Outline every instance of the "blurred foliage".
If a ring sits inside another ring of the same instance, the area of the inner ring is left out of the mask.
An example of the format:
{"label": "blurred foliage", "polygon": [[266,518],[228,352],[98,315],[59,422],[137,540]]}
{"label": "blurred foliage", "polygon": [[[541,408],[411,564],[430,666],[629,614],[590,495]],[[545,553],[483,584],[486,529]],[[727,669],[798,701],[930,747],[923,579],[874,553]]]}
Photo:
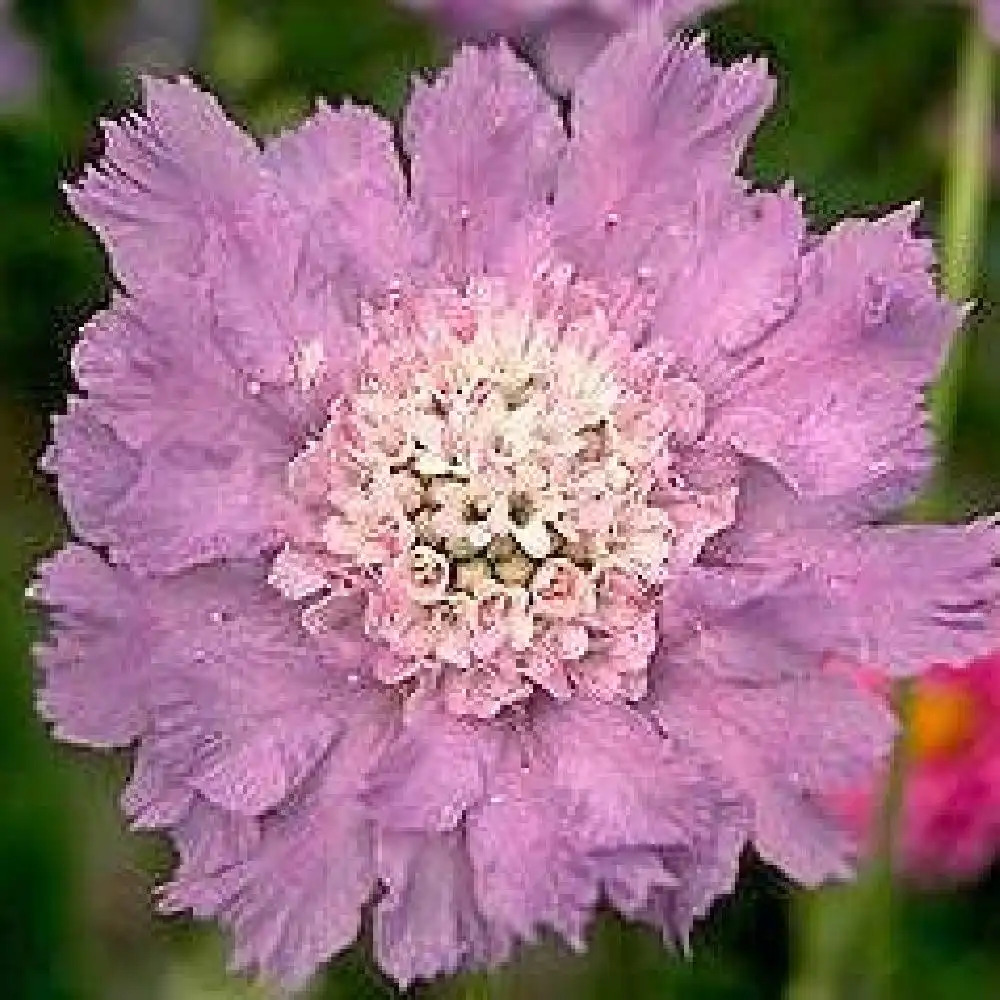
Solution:
{"label": "blurred foliage", "polygon": [[[18,0],[14,12],[44,52],[45,74],[35,103],[0,111],[0,463],[0,675],[0,993],[12,1000],[252,1000],[267,993],[225,976],[222,939],[215,931],[151,916],[149,892],[172,862],[162,841],[125,834],[114,801],[128,761],[108,762],[50,744],[31,710],[32,682],[21,593],[29,564],[54,546],[61,531],[47,486],[31,473],[46,432],[42,415],[60,407],[68,384],[68,354],[78,328],[111,291],[102,255],[91,235],[69,218],[58,190],[100,146],[96,123],[134,102],[137,82],[115,66],[112,39],[127,12],[127,0]],[[959,32],[965,14],[958,6],[911,0],[745,0],[708,19],[711,49],[728,60],[748,53],[767,54],[780,82],[778,108],[754,144],[749,171],[770,184],[793,176],[821,228],[845,213],[868,213],[919,198],[926,204],[925,226],[936,232]],[[739,894],[720,903],[695,936],[690,959],[670,952],[648,932],[602,916],[589,954],[573,957],[551,944],[536,947],[485,983],[473,976],[415,991],[423,997],[489,996],[498,1000],[645,998],[761,1000],[783,996],[792,964],[801,969],[793,1000],[864,996],[858,982],[829,980],[823,964],[857,952],[859,971],[872,947],[855,936],[856,888],[799,894],[763,865],[748,857]],[[220,96],[235,118],[266,137],[305,114],[317,96],[353,96],[397,115],[411,74],[442,60],[444,49],[421,25],[379,0],[209,0],[208,29],[190,70]],[[1000,875],[975,888],[930,894],[898,888],[884,914],[878,995],[925,1000],[1000,997]],[[963,389],[955,449],[943,459],[933,508],[950,516],[996,509],[1000,486],[1000,345],[997,310],[983,306],[971,321],[972,358]],[[338,959],[310,995],[317,1000],[396,997],[361,947]],[[994,199],[979,296],[1000,302],[1000,208]]]}
{"label": "blurred foliage", "polygon": [[916,1000],[950,1000],[954,998],[984,999],[996,996],[1000,981],[1000,957],[997,946],[1000,936],[1000,869],[994,869],[976,886],[963,893],[954,891],[896,891],[879,913],[881,926],[867,927],[867,936],[858,937],[857,905],[870,903],[866,883],[835,888],[800,897],[795,909],[799,948],[811,957],[808,965],[803,966],[788,1000],[878,1000],[885,997],[910,997]]}

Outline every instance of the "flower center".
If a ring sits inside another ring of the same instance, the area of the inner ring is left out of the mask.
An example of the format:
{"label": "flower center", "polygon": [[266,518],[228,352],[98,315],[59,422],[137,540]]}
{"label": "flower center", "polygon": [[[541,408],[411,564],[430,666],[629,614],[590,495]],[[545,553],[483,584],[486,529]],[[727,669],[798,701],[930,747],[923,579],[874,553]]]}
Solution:
{"label": "flower center", "polygon": [[908,741],[911,752],[918,761],[946,758],[954,754],[967,745],[974,735],[976,720],[976,703],[968,692],[957,687],[927,680],[919,685],[913,699],[909,723]]}
{"label": "flower center", "polygon": [[[709,525],[689,513],[703,505],[680,484],[671,449],[671,407],[650,388],[669,384],[674,394],[700,399],[694,386],[679,379],[651,379],[648,357],[641,366],[623,335],[615,333],[593,290],[565,285],[517,302],[498,283],[482,283],[463,292],[429,292],[368,313],[359,335],[361,371],[354,393],[334,400],[323,435],[291,464],[291,491],[311,513],[310,527],[291,543],[274,563],[271,581],[292,599],[308,601],[303,621],[317,632],[342,613],[343,602],[362,596],[365,633],[388,653],[374,669],[381,679],[416,697],[440,688],[451,711],[488,718],[540,688],[560,699],[581,688],[603,698],[639,699],[645,692],[646,665],[656,643],[656,595],[679,552],[687,559],[709,535],[732,521],[728,508]],[[669,479],[673,493],[662,494],[662,484]]]}

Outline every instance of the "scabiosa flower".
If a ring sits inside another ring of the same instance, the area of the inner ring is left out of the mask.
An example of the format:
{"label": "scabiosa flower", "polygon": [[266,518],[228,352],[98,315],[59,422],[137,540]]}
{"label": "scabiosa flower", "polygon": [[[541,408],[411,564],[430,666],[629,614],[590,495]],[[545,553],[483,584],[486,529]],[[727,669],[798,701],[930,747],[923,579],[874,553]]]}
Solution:
{"label": "scabiosa flower", "polygon": [[548,81],[559,91],[568,91],[580,72],[600,51],[612,36],[633,24],[639,16],[655,11],[666,31],[690,23],[710,9],[721,6],[729,0],[400,0],[407,7],[431,14],[461,38],[483,41],[504,37],[515,40],[540,61]]}
{"label": "scabiosa flower", "polygon": [[[913,878],[923,882],[972,880],[983,873],[1000,854],[1000,656],[995,652],[961,665],[935,664],[914,684],[911,700],[898,845],[900,866]],[[880,805],[881,785],[877,783],[835,795],[835,806],[853,828],[863,833],[871,828]]]}
{"label": "scabiosa flower", "polygon": [[45,677],[39,700],[60,739],[136,749],[124,806],[136,827],[169,830],[180,860],[161,905],[218,919],[234,931],[236,964],[295,985],[355,938],[366,907],[373,913],[376,960],[398,982],[500,961],[546,926],[579,948],[599,899],[683,942],[716,897],[731,890],[745,845],[807,885],[850,873],[856,847],[820,804],[823,789],[861,780],[883,756],[893,723],[884,706],[824,665],[827,652],[907,666],[988,649],[996,596],[994,526],[886,526],[887,514],[921,482],[931,458],[920,403],[961,311],[935,294],[930,245],[912,234],[913,210],[809,236],[794,193],[753,192],[733,171],[774,90],[760,61],[714,68],[699,41],[666,40],[647,19],[612,43],[579,82],[568,136],[557,107],[507,48],[465,49],[434,82],[417,84],[401,127],[406,169],[397,161],[392,129],[367,109],[323,106],[299,128],[260,148],[190,83],[147,82],[144,113],[107,126],[105,157],[68,190],[71,203],[105,241],[121,291],[84,332],[73,359],[81,392],[57,421],[48,458],[77,540],[42,567],[35,588],[54,625],[37,654]]}

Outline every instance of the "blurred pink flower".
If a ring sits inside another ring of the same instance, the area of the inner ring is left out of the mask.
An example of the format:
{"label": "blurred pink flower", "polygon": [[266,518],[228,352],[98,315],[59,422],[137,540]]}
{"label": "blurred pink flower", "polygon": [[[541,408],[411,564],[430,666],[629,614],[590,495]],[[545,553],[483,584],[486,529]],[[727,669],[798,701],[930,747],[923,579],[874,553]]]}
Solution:
{"label": "blurred pink flower", "polygon": [[133,73],[145,72],[163,74],[179,71],[192,65],[203,42],[209,18],[209,4],[204,0],[133,0],[124,12],[112,43],[112,50],[109,54],[110,60]]}
{"label": "blurred pink flower", "polygon": [[979,0],[981,18],[984,30],[994,43],[1000,43],[1000,0]]}
{"label": "blurred pink flower", "polygon": [[[907,738],[908,759],[898,848],[904,869],[913,877],[922,881],[972,880],[981,874],[1000,854],[1000,652],[975,659],[963,666],[936,664],[916,683]],[[857,831],[871,829],[882,791],[874,786],[838,797],[837,807]],[[866,687],[872,687],[868,674],[861,681]]]}
{"label": "blurred pink flower", "polygon": [[658,11],[667,32],[692,22],[708,10],[721,6],[729,0],[400,0],[403,5],[437,18],[460,38],[482,41],[505,37],[516,40],[537,59],[550,84],[558,91],[568,91],[581,70],[588,65],[614,34],[630,26],[642,12]]}
{"label": "blurred pink flower", "polygon": [[12,0],[0,0],[0,108],[23,103],[31,99],[37,89],[38,77],[38,54],[34,45],[26,39],[15,22]]}
{"label": "blurred pink flower", "polygon": [[[155,0],[131,0],[121,11],[120,22],[110,37],[104,38],[97,54],[105,69],[120,69],[132,74],[143,72],[170,73],[192,65],[205,34],[208,10],[205,0],[171,0],[170,4]],[[24,34],[17,22],[14,0],[0,0],[0,108],[31,104],[39,92],[40,56],[38,46]]]}

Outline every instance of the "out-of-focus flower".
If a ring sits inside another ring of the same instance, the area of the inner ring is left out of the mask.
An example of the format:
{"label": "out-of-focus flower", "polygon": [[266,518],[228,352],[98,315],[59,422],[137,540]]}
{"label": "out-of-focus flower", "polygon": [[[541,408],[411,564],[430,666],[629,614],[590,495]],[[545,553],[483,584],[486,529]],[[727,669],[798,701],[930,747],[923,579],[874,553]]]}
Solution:
{"label": "out-of-focus flower", "polygon": [[190,67],[202,42],[206,28],[207,12],[205,0],[170,0],[169,4],[161,0],[133,0],[126,12],[115,45],[114,62],[134,72],[165,73],[175,72]]}
{"label": "out-of-focus flower", "polygon": [[[912,699],[898,843],[900,864],[913,878],[923,881],[965,881],[979,876],[1000,854],[1000,654],[993,653],[960,666],[936,664],[915,683]],[[879,784],[836,796],[836,807],[857,831],[870,830],[882,802]]]}
{"label": "out-of-focus flower", "polygon": [[979,0],[981,18],[984,30],[994,43],[1000,44],[1000,0]]}
{"label": "out-of-focus flower", "polygon": [[518,43],[538,61],[549,82],[557,91],[568,91],[581,70],[590,63],[612,36],[631,25],[641,15],[656,11],[666,32],[690,23],[709,10],[723,5],[730,0],[399,0],[406,6],[434,17],[459,38],[483,42],[505,37]]}
{"label": "out-of-focus flower", "polygon": [[[155,0],[135,0],[124,9],[120,28],[113,39],[104,39],[100,51],[101,62],[110,67],[120,67],[132,73],[145,72],[167,73],[181,70],[191,65],[204,34],[206,10],[204,0],[175,0],[167,5]],[[13,22],[13,0],[0,0],[0,107],[26,103],[36,96],[39,79],[39,54],[36,46],[27,40]]]}
{"label": "out-of-focus flower", "polygon": [[13,0],[0,0],[0,109],[24,103],[32,98],[38,88],[39,70],[39,57],[37,49],[23,34],[14,22]]}
{"label": "out-of-focus flower", "polygon": [[42,708],[62,740],[137,748],[124,806],[136,827],[170,830],[181,860],[161,904],[218,918],[235,932],[236,963],[295,985],[355,938],[364,908],[373,909],[376,960],[399,982],[499,960],[547,926],[578,948],[599,898],[679,941],[733,883],[745,844],[806,885],[850,874],[856,845],[817,804],[824,788],[861,781],[883,756],[894,725],[883,704],[822,665],[828,650],[908,668],[932,658],[973,656],[996,642],[988,627],[997,599],[995,526],[885,526],[886,515],[921,485],[932,458],[921,401],[961,313],[934,290],[932,247],[912,234],[912,209],[810,236],[794,192],[752,192],[734,171],[774,91],[762,62],[712,67],[700,42],[664,41],[659,23],[647,18],[613,42],[580,79],[567,136],[558,107],[505,46],[463,50],[434,83],[418,83],[403,121],[404,173],[389,124],[357,106],[329,107],[262,149],[191,83],[146,82],[145,112],[107,127],[105,158],[68,189],[71,202],[105,242],[121,292],[84,332],[72,360],[81,392],[57,421],[47,461],[78,539],[42,567],[34,593],[51,611],[52,634],[39,648]]}

